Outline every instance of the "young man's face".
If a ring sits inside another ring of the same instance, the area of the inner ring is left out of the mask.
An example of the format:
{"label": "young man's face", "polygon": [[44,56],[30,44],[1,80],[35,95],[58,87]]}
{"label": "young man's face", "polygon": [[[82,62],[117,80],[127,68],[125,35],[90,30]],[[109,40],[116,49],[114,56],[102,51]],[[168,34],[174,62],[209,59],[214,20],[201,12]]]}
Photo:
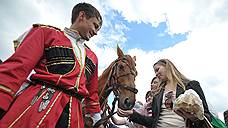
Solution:
{"label": "young man's face", "polygon": [[79,33],[82,38],[88,41],[89,39],[95,35],[97,35],[97,33],[99,30],[101,26],[100,25],[100,21],[101,23],[100,19],[98,19],[95,17],[94,17],[87,19],[85,13],[83,12],[81,12],[79,16],[80,20],[81,21],[77,23],[80,23],[77,25],[77,29],[76,29]]}

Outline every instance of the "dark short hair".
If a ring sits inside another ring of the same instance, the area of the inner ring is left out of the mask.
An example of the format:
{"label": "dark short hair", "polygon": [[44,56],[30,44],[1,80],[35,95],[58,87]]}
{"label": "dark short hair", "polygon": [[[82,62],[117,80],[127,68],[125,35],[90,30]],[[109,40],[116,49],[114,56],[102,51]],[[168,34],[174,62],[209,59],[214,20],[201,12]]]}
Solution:
{"label": "dark short hair", "polygon": [[156,76],[154,77],[153,78],[151,82],[152,85],[153,81],[157,78]]}
{"label": "dark short hair", "polygon": [[84,2],[82,3],[78,3],[77,6],[76,4],[72,10],[72,14],[71,21],[72,25],[74,23],[78,16],[80,11],[84,11],[86,15],[87,20],[88,19],[94,17],[95,17],[99,20],[101,21],[100,24],[101,26],[102,24],[102,18],[99,12],[95,7],[90,4]]}
{"label": "dark short hair", "polygon": [[150,95],[151,91],[147,91],[145,99],[147,99]]}

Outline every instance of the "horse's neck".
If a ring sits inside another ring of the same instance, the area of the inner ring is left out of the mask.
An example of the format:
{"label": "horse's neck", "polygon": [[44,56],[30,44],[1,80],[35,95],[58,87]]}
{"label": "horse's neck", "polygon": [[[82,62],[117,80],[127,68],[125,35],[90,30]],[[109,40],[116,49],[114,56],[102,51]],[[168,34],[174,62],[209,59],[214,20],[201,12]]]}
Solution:
{"label": "horse's neck", "polygon": [[101,76],[99,76],[98,81],[98,91],[99,95],[100,95],[102,91],[105,87],[109,80],[110,73],[111,73],[114,62],[112,62],[107,69],[104,70]]}
{"label": "horse's neck", "polygon": [[108,84],[110,75],[111,75],[113,64],[114,66],[115,61],[113,61],[109,66],[107,69],[106,68],[100,77],[99,75],[98,84],[98,91],[99,97],[100,99],[103,94],[104,96],[103,92],[104,93],[105,88],[108,88],[106,87]]}

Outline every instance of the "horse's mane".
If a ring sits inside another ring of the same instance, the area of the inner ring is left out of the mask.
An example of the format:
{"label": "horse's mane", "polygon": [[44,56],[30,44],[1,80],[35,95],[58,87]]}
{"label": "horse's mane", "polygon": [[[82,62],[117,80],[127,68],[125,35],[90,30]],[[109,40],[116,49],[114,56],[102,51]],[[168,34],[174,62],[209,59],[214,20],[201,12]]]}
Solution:
{"label": "horse's mane", "polygon": [[115,61],[113,61],[108,67],[108,69],[107,67],[99,77],[98,80],[98,92],[100,98],[102,94],[105,89],[107,84],[108,84],[110,73],[111,75],[112,68],[115,63]]}

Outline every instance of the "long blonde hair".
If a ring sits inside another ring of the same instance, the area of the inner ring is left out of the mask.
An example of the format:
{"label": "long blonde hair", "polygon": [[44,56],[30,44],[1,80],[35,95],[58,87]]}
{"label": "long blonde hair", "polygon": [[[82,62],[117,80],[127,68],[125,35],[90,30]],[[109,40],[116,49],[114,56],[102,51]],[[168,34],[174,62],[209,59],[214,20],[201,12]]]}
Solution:
{"label": "long blonde hair", "polygon": [[164,66],[166,70],[166,75],[168,80],[174,84],[177,85],[177,84],[180,85],[185,91],[185,87],[186,83],[190,81],[190,80],[181,73],[178,70],[175,66],[170,60],[166,59],[161,59],[155,63],[154,66],[157,64]]}

